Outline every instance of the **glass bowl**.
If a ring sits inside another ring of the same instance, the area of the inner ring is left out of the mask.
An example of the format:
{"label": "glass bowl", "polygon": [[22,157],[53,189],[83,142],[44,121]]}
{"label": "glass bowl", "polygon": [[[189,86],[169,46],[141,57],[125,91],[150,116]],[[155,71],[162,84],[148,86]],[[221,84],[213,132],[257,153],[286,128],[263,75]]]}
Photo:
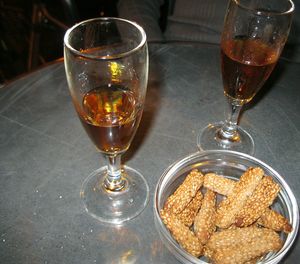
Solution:
{"label": "glass bowl", "polygon": [[287,235],[282,232],[281,237],[284,242],[283,246],[280,251],[274,253],[270,253],[264,256],[258,263],[271,264],[279,263],[280,261],[288,251],[292,245],[297,235],[299,223],[299,215],[297,201],[292,191],[281,175],[272,168],[263,162],[249,155],[237,152],[222,150],[213,150],[194,153],[176,162],[166,169],[158,181],[155,192],[154,201],[154,211],[155,225],[162,240],[165,245],[177,259],[183,263],[205,264],[209,262],[203,257],[198,259],[185,251],[173,238],[168,230],[165,226],[160,217],[159,212],[163,207],[166,200],[176,189],[181,183],[189,172],[193,169],[197,168],[204,174],[211,172],[231,178],[237,179],[250,167],[261,167],[264,171],[266,175],[270,175],[280,185],[281,190],[273,204],[272,208],[283,215],[288,219],[293,228],[292,232]]}

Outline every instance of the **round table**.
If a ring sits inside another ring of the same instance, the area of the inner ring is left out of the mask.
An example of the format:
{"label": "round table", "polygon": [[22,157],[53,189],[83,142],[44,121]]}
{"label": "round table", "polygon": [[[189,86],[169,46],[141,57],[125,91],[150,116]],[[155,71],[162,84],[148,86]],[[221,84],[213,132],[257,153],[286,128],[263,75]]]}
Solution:
{"label": "round table", "polygon": [[[140,127],[129,150],[123,157],[123,161],[142,172],[148,182],[150,189],[150,201],[141,215],[121,226],[116,226],[100,223],[85,212],[80,199],[79,192],[81,184],[90,172],[104,164],[104,159],[96,150],[83,129],[75,112],[67,86],[63,62],[61,60],[13,81],[0,89],[0,255],[1,263],[46,263],[50,264],[63,263],[158,263],[173,264],[178,262],[163,245],[154,226],[153,213],[153,197],[155,186],[161,174],[172,163],[186,155],[198,151],[196,143],[198,132],[210,122],[223,120],[225,103],[220,72],[220,56],[219,47],[215,45],[170,43],[168,44],[150,44],[150,75],[145,108]],[[273,167],[284,177],[293,190],[298,201],[300,200],[300,150],[300,76],[300,64],[280,60],[270,79],[243,113],[240,124],[254,136],[256,147],[255,156]],[[297,263],[300,257],[300,244],[297,240],[283,263]]]}

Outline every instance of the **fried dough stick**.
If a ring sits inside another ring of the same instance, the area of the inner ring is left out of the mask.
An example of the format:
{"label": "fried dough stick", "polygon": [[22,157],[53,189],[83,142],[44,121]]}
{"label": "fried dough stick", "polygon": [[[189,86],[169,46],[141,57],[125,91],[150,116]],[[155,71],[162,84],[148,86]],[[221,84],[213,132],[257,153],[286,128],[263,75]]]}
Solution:
{"label": "fried dough stick", "polygon": [[260,182],[256,188],[253,193],[247,200],[244,206],[241,210],[236,217],[235,221],[235,225],[239,227],[243,227],[251,225],[253,223],[264,213],[265,209],[269,207],[273,202],[277,195],[280,190],[280,186],[273,181],[272,177],[266,175]]}
{"label": "fried dough stick", "polygon": [[195,169],[194,168],[187,176],[183,182],[176,190],[171,196],[169,196],[165,204],[164,209],[165,210],[169,211],[172,213],[177,214],[183,211],[183,210],[190,202],[200,188],[203,184],[204,176],[202,173]]}
{"label": "fried dough stick", "polygon": [[215,264],[237,264],[244,263],[251,260],[273,251],[278,251],[282,246],[282,242],[279,236],[275,231],[269,229],[263,228],[259,228],[265,231],[259,236],[257,236],[251,239],[250,242],[245,243],[242,239],[235,247],[229,246],[219,249],[213,252],[211,258]]}
{"label": "fried dough stick", "polygon": [[216,216],[216,225],[221,228],[227,228],[235,222],[235,218],[238,213],[243,207],[247,199],[253,192],[256,187],[261,180],[264,175],[264,171],[260,168],[249,168],[241,177],[239,181],[235,185],[232,191],[219,205]]}
{"label": "fried dough stick", "polygon": [[[260,225],[272,229],[276,231],[282,231],[288,233],[292,231],[292,227],[288,221],[284,216],[277,212],[268,208],[266,208],[260,217],[256,222]],[[217,193],[228,196],[233,189],[236,183],[236,181],[218,175],[213,173],[209,173],[204,176],[204,181],[203,186],[212,190]]]}
{"label": "fried dough stick", "polygon": [[184,224],[189,227],[192,226],[193,223],[198,212],[200,207],[201,207],[203,196],[200,190],[196,193],[195,197],[190,201],[190,203],[183,209],[184,210],[175,216]]}
{"label": "fried dough stick", "polygon": [[195,218],[194,223],[194,230],[195,234],[199,239],[202,244],[205,245],[208,240],[213,232],[215,231],[216,227],[215,223],[216,211],[216,194],[212,191],[208,189],[207,190],[202,201],[202,205],[198,213]]}
{"label": "fried dough stick", "polygon": [[196,257],[199,257],[202,253],[203,248],[202,245],[199,240],[192,231],[179,220],[177,218],[175,215],[167,211],[163,210],[161,210],[160,214],[163,221],[166,226],[170,231],[174,239],[188,252]]}

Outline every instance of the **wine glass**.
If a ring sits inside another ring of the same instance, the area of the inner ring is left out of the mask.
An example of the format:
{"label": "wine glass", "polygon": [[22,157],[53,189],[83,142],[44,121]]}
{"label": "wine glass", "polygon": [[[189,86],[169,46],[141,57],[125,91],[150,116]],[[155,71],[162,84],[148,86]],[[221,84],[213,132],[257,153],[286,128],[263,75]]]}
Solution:
{"label": "wine glass", "polygon": [[249,103],[263,85],[270,75],[276,64],[288,37],[294,9],[294,3],[290,0],[255,0],[251,1],[247,0],[230,0],[225,18],[221,39],[221,63],[224,91],[229,107],[225,122],[210,124],[198,135],[197,142],[199,148],[203,150],[214,149],[225,149],[238,151],[250,154],[254,154],[254,142],[250,134],[238,125],[238,120],[241,109],[245,103]]}
{"label": "wine glass", "polygon": [[148,202],[149,194],[149,188],[142,174],[130,167],[121,165],[121,156],[129,147],[139,125],[144,105],[148,76],[148,51],[145,32],[142,27],[133,22],[117,18],[95,18],[78,23],[67,31],[64,38],[64,49],[65,67],[68,84],[73,103],[80,120],[87,134],[100,153],[104,154],[107,160],[107,165],[91,173],[83,183],[80,194],[87,212],[101,221],[115,224],[119,224],[140,214]]}

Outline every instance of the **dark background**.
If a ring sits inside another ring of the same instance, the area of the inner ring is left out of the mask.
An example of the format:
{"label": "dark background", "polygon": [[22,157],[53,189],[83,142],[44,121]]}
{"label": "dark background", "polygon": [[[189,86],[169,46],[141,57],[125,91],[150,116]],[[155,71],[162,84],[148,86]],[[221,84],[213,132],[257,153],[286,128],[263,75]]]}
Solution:
{"label": "dark background", "polygon": [[117,16],[117,12],[116,8],[117,0],[0,0],[0,85],[20,75],[33,70],[48,62],[55,60],[63,56],[63,37],[67,27],[69,27],[75,23],[85,19],[102,16]]}

